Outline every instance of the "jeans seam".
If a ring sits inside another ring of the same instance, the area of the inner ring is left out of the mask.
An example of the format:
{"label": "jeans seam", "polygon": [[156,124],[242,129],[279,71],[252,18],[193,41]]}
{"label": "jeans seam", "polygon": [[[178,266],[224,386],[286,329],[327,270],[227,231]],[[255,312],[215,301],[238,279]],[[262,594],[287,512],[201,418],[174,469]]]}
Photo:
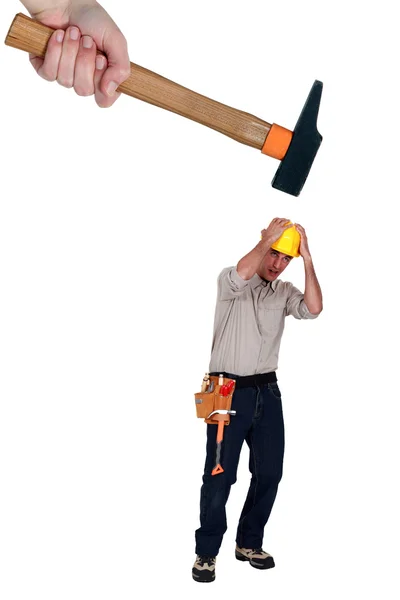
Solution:
{"label": "jeans seam", "polygon": [[[255,493],[254,491],[253,509],[255,505],[256,492],[257,490],[258,481],[257,470],[256,455],[254,449],[253,437],[251,437],[251,444],[253,452],[254,460],[254,467],[256,480]],[[261,394],[261,391],[259,387],[258,389],[257,400],[258,400]]]}
{"label": "jeans seam", "polygon": [[254,425],[254,421],[259,419],[259,399],[261,395],[261,391],[259,387],[257,387],[256,404],[256,411],[258,410],[258,412],[256,412],[255,416],[253,419],[252,425]]}

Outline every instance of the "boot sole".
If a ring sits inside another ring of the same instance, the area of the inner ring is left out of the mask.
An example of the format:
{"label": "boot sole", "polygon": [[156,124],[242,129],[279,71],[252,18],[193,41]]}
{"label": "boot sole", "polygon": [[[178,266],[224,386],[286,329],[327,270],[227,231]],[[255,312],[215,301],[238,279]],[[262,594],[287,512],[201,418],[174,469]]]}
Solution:
{"label": "boot sole", "polygon": [[255,563],[249,558],[235,551],[235,556],[237,560],[244,562],[249,562],[252,567],[257,569],[264,570],[275,567],[274,559],[272,557],[268,557],[265,561],[263,565]]}
{"label": "boot sole", "polygon": [[213,582],[215,579],[215,573],[204,575],[204,573],[198,575],[192,571],[192,577],[194,581],[202,583],[206,583]]}

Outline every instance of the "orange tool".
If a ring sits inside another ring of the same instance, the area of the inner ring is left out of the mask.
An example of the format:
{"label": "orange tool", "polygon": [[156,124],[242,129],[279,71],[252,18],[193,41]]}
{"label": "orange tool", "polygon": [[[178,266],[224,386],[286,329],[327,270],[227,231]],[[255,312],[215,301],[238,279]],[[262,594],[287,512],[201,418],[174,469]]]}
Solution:
{"label": "orange tool", "polygon": [[[225,410],[222,409],[213,411],[207,418],[209,419],[215,414],[214,420],[218,421],[218,424],[216,440],[216,457],[215,466],[212,471],[212,475],[216,475],[222,473],[224,470],[221,465],[221,454],[222,444],[224,433],[225,422],[229,420],[229,415],[235,415],[237,411],[231,410]],[[220,394],[225,397],[228,396],[232,389],[235,384],[233,380],[226,384],[221,386],[220,390]]]}
{"label": "orange tool", "polygon": [[218,425],[216,443],[217,444],[216,449],[216,460],[214,469],[212,471],[213,476],[223,472],[224,470],[221,465],[221,453],[223,437],[225,424],[224,419],[220,419],[222,420],[218,420]]}

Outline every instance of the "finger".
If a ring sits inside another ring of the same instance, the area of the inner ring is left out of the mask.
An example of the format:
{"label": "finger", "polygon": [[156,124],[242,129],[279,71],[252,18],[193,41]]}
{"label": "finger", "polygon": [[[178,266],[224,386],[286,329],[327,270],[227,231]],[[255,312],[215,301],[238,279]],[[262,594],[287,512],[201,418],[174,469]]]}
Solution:
{"label": "finger", "polygon": [[127,43],[124,36],[119,29],[114,29],[109,31],[105,37],[104,42],[103,49],[107,56],[108,66],[102,78],[100,87],[101,91],[104,95],[104,102],[110,107],[120,95],[116,90],[120,84],[128,78],[130,74],[130,65],[127,48]]}
{"label": "finger", "polygon": [[75,64],[77,55],[79,50],[79,42],[81,35],[79,29],[73,25],[67,29],[65,34],[60,62],[59,64],[57,80],[60,85],[69,88],[73,87],[74,81]]}
{"label": "finger", "polygon": [[101,81],[107,67],[107,60],[104,55],[98,54],[95,60],[94,86],[96,103],[102,108],[108,107],[108,100],[101,91],[100,87]]}
{"label": "finger", "polygon": [[44,59],[30,54],[30,59],[31,63],[39,75],[47,81],[54,81],[57,79],[59,64],[62,52],[63,45],[62,44],[65,34],[64,30],[56,30],[50,38]]}
{"label": "finger", "polygon": [[76,93],[81,96],[88,96],[94,94],[94,77],[96,53],[96,45],[90,36],[85,35],[81,37],[75,65],[74,80],[74,88]]}

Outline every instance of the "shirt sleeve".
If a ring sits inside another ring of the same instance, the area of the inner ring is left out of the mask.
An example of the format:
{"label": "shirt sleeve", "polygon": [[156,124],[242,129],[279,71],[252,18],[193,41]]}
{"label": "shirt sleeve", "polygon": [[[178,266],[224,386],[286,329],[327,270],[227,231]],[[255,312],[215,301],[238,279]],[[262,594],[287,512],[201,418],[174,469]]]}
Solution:
{"label": "shirt sleeve", "polygon": [[294,316],[297,319],[314,319],[319,316],[316,314],[312,314],[308,309],[304,300],[304,294],[294,286],[291,283],[289,288],[286,306],[286,314]]}
{"label": "shirt sleeve", "polygon": [[236,267],[226,267],[220,274],[218,278],[218,295],[221,300],[228,300],[233,299],[239,296],[243,293],[245,289],[248,285],[250,280],[245,280],[240,277],[237,271]]}

